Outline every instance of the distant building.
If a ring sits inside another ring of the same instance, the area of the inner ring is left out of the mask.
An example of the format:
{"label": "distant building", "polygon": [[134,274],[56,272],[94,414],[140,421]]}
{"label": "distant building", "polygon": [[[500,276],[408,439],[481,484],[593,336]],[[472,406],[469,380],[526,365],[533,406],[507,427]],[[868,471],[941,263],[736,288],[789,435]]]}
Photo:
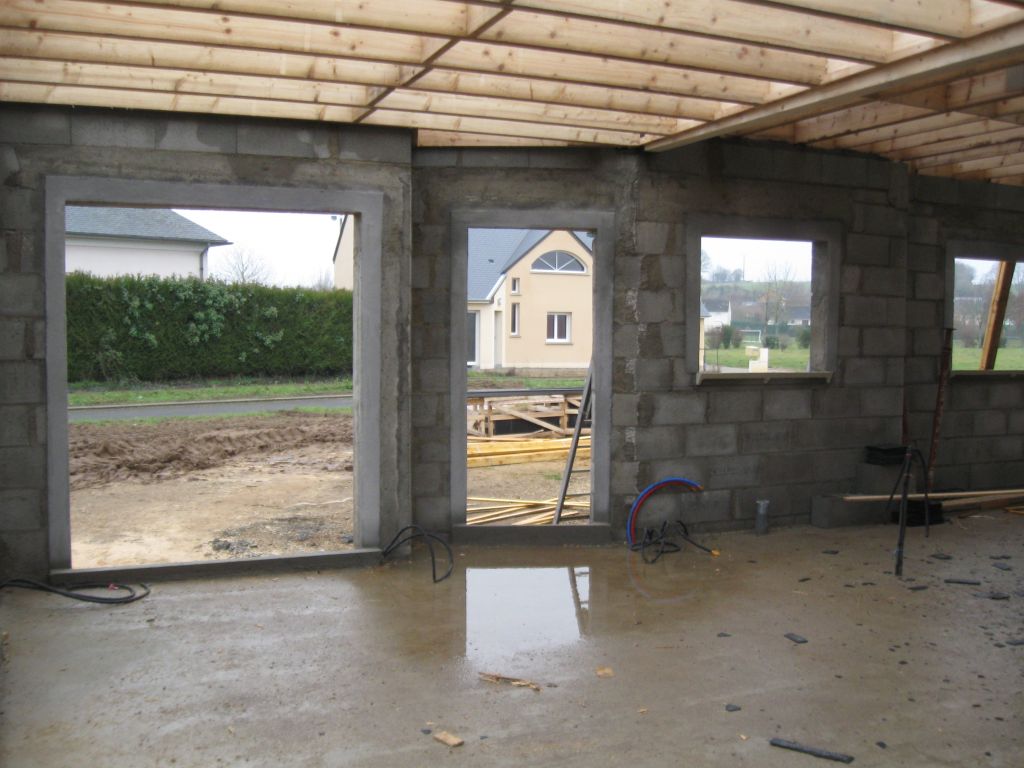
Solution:
{"label": "distant building", "polygon": [[732,325],[732,309],[730,300],[712,300],[708,299],[703,301],[702,306],[702,311],[706,310],[708,315],[701,315],[705,318],[704,323],[705,330],[711,330],[720,328],[726,325]]}
{"label": "distant building", "polygon": [[87,272],[100,277],[140,274],[163,277],[178,276],[208,277],[208,252],[210,247],[227,245],[231,242],[169,209],[118,207],[67,206],[65,216],[65,268],[67,272]]}
{"label": "distant building", "polygon": [[790,326],[809,327],[811,323],[811,310],[809,306],[796,306],[787,308],[786,313],[787,321]]}
{"label": "distant building", "polygon": [[589,366],[592,352],[593,324],[592,307],[593,238],[588,232],[558,230],[486,229],[469,230],[468,249],[467,364],[485,370],[502,368],[584,369]]}

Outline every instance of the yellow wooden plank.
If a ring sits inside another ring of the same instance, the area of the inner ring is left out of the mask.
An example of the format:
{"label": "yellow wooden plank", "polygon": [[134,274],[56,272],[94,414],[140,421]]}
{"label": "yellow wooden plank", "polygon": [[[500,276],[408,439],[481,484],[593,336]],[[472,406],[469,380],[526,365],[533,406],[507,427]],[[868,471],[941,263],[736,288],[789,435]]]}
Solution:
{"label": "yellow wooden plank", "polygon": [[518,9],[481,34],[479,39],[511,45],[527,45],[657,63],[808,85],[824,82],[829,74],[829,61],[825,56],[788,51],[784,52],[751,44],[739,50],[734,42],[717,40],[676,31],[651,29],[625,31],[622,25],[607,21],[541,14]]}
{"label": "yellow wooden plank", "polygon": [[124,36],[276,51],[288,51],[329,55],[342,53],[349,57],[383,60],[398,63],[418,63],[424,61],[448,41],[443,37],[351,28],[344,25],[279,19],[270,20],[208,11],[98,2],[91,0],[5,0],[0,6],[0,25],[29,29]]}
{"label": "yellow wooden plank", "polygon": [[667,134],[699,123],[671,117],[651,116],[600,109],[544,104],[523,100],[439,93],[412,89],[396,89],[377,102],[380,108],[516,120],[528,120],[555,124],[659,134]]}
{"label": "yellow wooden plank", "polygon": [[649,144],[647,150],[662,151],[719,136],[741,134],[764,129],[843,108],[881,90],[921,88],[946,80],[972,75],[986,68],[990,70],[1016,62],[1024,49],[1024,21],[965,40],[939,47],[918,56],[877,67],[841,80],[724,118],[711,125],[702,126]]}
{"label": "yellow wooden plank", "polygon": [[385,125],[412,128],[422,128],[459,131],[484,134],[494,133],[512,136],[531,136],[539,138],[552,138],[579,143],[621,145],[639,145],[653,137],[649,134],[634,134],[623,132],[558,126],[547,124],[421,113],[381,109],[375,111],[363,121],[368,124]]}
{"label": "yellow wooden plank", "polygon": [[736,103],[610,87],[515,76],[499,73],[480,73],[434,68],[415,81],[416,89],[537,101],[545,103],[595,108],[707,121],[744,108]]}
{"label": "yellow wooden plank", "polygon": [[[545,461],[555,461],[566,458],[567,450],[561,451],[539,451],[499,456],[491,456],[471,457],[467,459],[467,467],[472,468],[492,466],[503,466],[524,463],[529,463]],[[581,460],[590,458],[590,448],[577,450],[577,458]]]}
{"label": "yellow wooden plank", "polygon": [[1024,153],[1024,127],[1015,132],[1020,138],[1007,142],[999,142],[987,143],[967,149],[960,149],[911,161],[911,166],[917,170],[973,160],[986,159]]}
{"label": "yellow wooden plank", "polygon": [[360,112],[361,108],[248,99],[216,96],[109,89],[63,85],[0,82],[0,101],[17,101],[35,103],[106,107],[212,114],[252,116],[336,122],[349,122]]}
{"label": "yellow wooden plank", "polygon": [[757,43],[788,49],[795,48],[862,62],[883,62],[891,59],[894,42],[892,32],[853,22],[816,18],[805,13],[770,7],[759,8],[737,0],[631,0],[627,3],[620,0],[517,0],[516,6],[569,12],[708,35],[743,42]]}
{"label": "yellow wooden plank", "polygon": [[420,129],[417,133],[416,146],[423,147],[534,147],[540,148],[573,146],[573,142],[527,137],[514,137],[495,134],[474,134],[455,131]]}
{"label": "yellow wooden plank", "polygon": [[[1008,261],[999,261],[998,272],[988,313],[979,366],[980,370],[990,370],[994,368],[1011,288],[1013,275],[1016,264]],[[1024,155],[1020,163],[1024,165]]]}
{"label": "yellow wooden plank", "polygon": [[0,79],[25,82],[37,82],[106,88],[200,94],[245,98],[356,106],[365,105],[378,90],[367,86],[316,81],[150,67],[146,68],[117,65],[48,61],[20,58],[0,58]]}
{"label": "yellow wooden plank", "polygon": [[308,54],[231,49],[213,46],[68,33],[0,29],[0,48],[8,55],[71,62],[87,62],[202,71],[282,78],[310,79],[321,82],[391,85],[404,81],[420,70],[416,67]]}
{"label": "yellow wooden plank", "polygon": [[[562,81],[607,85],[751,104],[761,104],[768,100],[772,82],[746,77],[722,75],[660,65],[606,59],[598,56],[522,48],[482,42],[466,41],[458,44],[437,59],[438,66],[478,72],[499,72],[522,76],[542,77]],[[799,86],[779,84],[791,94],[804,90]]]}

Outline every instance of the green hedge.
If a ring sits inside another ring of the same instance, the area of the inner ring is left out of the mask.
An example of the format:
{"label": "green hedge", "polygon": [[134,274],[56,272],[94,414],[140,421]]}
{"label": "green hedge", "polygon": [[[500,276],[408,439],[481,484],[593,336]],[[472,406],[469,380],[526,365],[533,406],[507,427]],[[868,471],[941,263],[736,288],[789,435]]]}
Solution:
{"label": "green hedge", "polygon": [[205,281],[194,278],[165,278],[134,276],[99,278],[81,272],[67,275],[68,381],[136,379],[142,381],[161,381],[185,378],[243,375],[345,375],[352,371],[352,295],[350,291],[327,291]]}

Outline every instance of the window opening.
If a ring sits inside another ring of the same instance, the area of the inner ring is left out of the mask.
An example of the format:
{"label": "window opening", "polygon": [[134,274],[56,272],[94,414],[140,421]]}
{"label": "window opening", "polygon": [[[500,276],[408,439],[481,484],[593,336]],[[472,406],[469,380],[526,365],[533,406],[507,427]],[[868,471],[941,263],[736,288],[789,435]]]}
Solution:
{"label": "window opening", "polygon": [[551,251],[540,256],[532,262],[531,270],[537,272],[551,272],[586,273],[586,268],[580,260],[570,253],[563,251]]}
{"label": "window opening", "polygon": [[569,343],[571,340],[570,335],[571,319],[571,315],[567,313],[548,313],[547,318],[547,336],[546,341],[549,343]]}
{"label": "window opening", "polygon": [[1024,370],[1024,262],[1014,262],[1007,259],[955,258],[952,298],[953,304],[953,370]]}

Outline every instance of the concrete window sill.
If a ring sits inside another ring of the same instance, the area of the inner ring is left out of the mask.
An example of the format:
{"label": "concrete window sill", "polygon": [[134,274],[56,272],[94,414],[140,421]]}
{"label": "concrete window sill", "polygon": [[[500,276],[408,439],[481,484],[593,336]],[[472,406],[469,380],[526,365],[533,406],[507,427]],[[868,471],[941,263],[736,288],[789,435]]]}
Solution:
{"label": "concrete window sill", "polygon": [[738,372],[722,373],[700,372],[696,374],[696,385],[718,381],[738,381],[757,382],[768,384],[774,382],[809,381],[822,381],[826,383],[830,383],[833,373],[830,371],[814,371],[810,372],[770,372],[758,373]]}
{"label": "concrete window sill", "polygon": [[1024,376],[1024,370],[954,370],[950,372],[951,378],[962,378],[966,379],[975,378],[1015,378]]}

